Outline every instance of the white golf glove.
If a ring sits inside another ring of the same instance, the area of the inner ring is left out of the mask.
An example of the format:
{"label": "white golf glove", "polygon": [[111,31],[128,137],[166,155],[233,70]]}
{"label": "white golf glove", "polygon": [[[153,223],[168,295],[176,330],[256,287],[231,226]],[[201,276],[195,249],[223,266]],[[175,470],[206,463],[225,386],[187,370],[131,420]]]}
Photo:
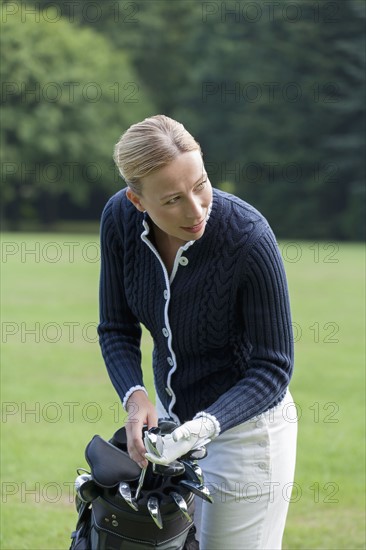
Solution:
{"label": "white golf glove", "polygon": [[148,452],[144,455],[149,461],[158,464],[167,465],[192,450],[207,444],[212,440],[216,432],[216,428],[213,421],[206,417],[199,417],[191,421],[186,422],[177,428],[170,434],[153,438],[154,444],[146,431],[144,440],[145,446]]}

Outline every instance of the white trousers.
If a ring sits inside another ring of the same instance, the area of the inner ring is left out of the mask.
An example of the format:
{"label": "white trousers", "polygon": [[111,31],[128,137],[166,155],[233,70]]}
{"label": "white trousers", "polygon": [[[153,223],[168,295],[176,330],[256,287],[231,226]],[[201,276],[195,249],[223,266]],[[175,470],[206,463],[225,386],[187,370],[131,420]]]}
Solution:
{"label": "white trousers", "polygon": [[[288,390],[284,400],[274,408],[221,434],[207,446],[208,456],[198,462],[204,474],[204,483],[209,489],[214,499],[213,504],[196,497],[194,521],[197,529],[196,537],[200,544],[200,550],[280,550],[293,485],[295,468],[297,429],[296,407]],[[164,415],[161,404],[157,403],[159,417]]]}

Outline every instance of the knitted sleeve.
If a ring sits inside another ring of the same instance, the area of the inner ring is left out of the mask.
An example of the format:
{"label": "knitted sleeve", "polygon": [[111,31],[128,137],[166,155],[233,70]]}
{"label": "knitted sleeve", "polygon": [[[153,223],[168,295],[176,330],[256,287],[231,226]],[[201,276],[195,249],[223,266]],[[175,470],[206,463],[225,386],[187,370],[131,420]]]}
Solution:
{"label": "knitted sleeve", "polygon": [[123,248],[121,240],[117,234],[113,214],[113,196],[103,211],[101,222],[101,266],[99,291],[100,321],[98,327],[99,340],[103,357],[111,380],[124,406],[132,392],[139,388],[144,390],[141,364],[141,353],[140,349],[141,335],[141,328],[139,322],[133,315],[128,307],[123,284]]}
{"label": "knitted sleeve", "polygon": [[218,419],[221,432],[262,413],[278,403],[284,395],[292,374],[293,366],[293,339],[287,283],[282,259],[274,235],[268,226],[265,231],[253,246],[245,260],[245,265],[238,265],[242,273],[236,273],[242,280],[242,292],[240,301],[241,315],[243,322],[242,328],[249,342],[250,351],[244,378],[225,393],[205,411]]}

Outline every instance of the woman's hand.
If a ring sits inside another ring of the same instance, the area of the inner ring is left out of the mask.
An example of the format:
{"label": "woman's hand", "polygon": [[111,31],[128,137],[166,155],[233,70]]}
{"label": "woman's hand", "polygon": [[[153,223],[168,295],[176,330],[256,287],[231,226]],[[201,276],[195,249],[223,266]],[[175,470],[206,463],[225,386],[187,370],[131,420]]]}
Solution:
{"label": "woman's hand", "polygon": [[147,425],[148,429],[158,426],[158,416],[155,407],[148,398],[145,392],[141,390],[137,390],[132,393],[127,402],[126,409],[128,413],[128,419],[125,426],[127,437],[127,449],[130,457],[142,468],[147,468],[148,462],[145,457],[146,450],[143,441],[142,434],[143,426]]}
{"label": "woman's hand", "polygon": [[145,434],[145,441],[148,452],[145,457],[150,461],[158,464],[167,465],[192,450],[207,444],[214,438],[216,429],[214,423],[210,418],[204,417],[199,417],[195,419],[187,422],[178,427],[170,434],[161,437],[160,448],[157,450],[150,444],[148,434]]}

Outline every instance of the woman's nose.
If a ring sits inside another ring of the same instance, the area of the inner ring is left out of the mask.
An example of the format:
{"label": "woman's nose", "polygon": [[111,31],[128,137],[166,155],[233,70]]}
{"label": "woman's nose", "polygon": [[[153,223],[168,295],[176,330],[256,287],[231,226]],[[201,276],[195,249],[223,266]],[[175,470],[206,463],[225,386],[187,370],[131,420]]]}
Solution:
{"label": "woman's nose", "polygon": [[187,218],[191,218],[195,220],[196,221],[200,221],[201,217],[202,211],[201,201],[197,197],[196,198],[192,198],[189,202],[186,210],[186,214]]}

